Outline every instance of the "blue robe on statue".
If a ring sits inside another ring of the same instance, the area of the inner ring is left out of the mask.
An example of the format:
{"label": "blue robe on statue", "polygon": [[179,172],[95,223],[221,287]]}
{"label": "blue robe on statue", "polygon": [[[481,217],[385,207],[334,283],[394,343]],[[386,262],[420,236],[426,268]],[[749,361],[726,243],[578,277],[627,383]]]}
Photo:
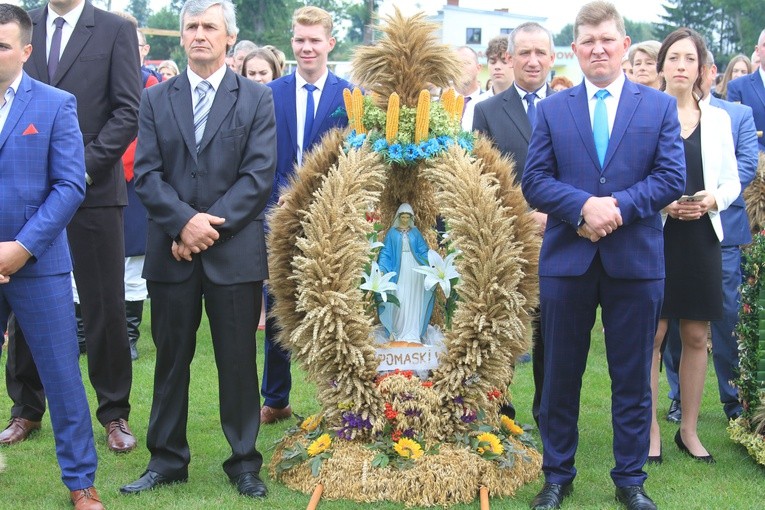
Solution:
{"label": "blue robe on statue", "polygon": [[[390,280],[400,286],[395,293],[400,302],[400,306],[387,302],[380,302],[378,309],[379,318],[388,336],[392,335],[397,339],[413,341],[420,341],[427,330],[432,312],[435,296],[433,290],[427,291],[424,287],[424,275],[411,270],[412,264],[428,266],[428,246],[419,230],[415,227],[411,227],[408,231],[403,232],[396,228],[392,228],[387,232],[384,243],[378,257],[378,264],[383,274],[393,271],[397,274]],[[407,315],[416,311],[410,308],[416,308],[418,313],[418,331],[417,338],[402,338],[402,331],[396,331],[396,325],[403,321],[399,314]],[[412,263],[408,263],[404,251],[406,244],[405,235],[408,239],[408,245],[413,259]],[[409,305],[407,295],[416,294],[413,307]],[[404,288],[400,285],[404,282],[411,282],[411,288]],[[406,274],[402,276],[402,266]]]}

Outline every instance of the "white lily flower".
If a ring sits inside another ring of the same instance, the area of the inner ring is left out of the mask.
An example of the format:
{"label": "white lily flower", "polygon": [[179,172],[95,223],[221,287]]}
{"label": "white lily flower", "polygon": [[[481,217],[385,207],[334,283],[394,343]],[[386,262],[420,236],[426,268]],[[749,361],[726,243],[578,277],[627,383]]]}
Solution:
{"label": "white lily flower", "polygon": [[370,239],[370,250],[373,250],[377,248],[384,247],[384,243],[378,241],[372,242]]}
{"label": "white lily flower", "polygon": [[373,260],[369,274],[365,273],[362,276],[365,282],[360,285],[360,289],[374,292],[381,295],[383,301],[387,303],[387,292],[396,290],[397,286],[396,283],[390,281],[396,274],[396,272],[389,272],[383,275],[380,270],[377,262]]}
{"label": "white lily flower", "polygon": [[427,275],[424,282],[425,290],[432,290],[436,285],[440,285],[444,292],[444,295],[448,298],[451,292],[451,279],[456,278],[460,276],[454,265],[454,259],[460,253],[457,251],[453,252],[448,255],[445,260],[435,250],[429,250],[428,257],[429,267],[422,266],[414,269],[414,271]]}

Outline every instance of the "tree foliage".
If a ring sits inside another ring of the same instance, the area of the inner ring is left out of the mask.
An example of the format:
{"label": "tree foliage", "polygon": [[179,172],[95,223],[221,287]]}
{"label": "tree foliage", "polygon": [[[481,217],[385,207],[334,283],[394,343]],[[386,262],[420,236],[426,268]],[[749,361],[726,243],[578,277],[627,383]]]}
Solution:
{"label": "tree foliage", "polygon": [[[641,42],[655,38],[654,29],[654,25],[650,23],[634,21],[624,18],[626,34],[631,38],[633,43]],[[563,46],[569,45],[574,39],[574,28],[573,24],[567,24],[556,34],[554,34],[554,40],[556,45]]]}

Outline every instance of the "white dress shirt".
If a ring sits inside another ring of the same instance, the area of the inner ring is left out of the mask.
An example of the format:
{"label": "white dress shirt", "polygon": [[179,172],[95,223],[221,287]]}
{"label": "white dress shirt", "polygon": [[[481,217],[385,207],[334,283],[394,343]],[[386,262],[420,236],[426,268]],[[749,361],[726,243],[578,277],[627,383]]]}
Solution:
{"label": "white dress shirt", "polygon": [[56,29],[55,22],[56,18],[60,17],[64,18],[65,22],[62,28],[61,41],[59,60],[63,53],[77,23],[84,9],[85,1],[83,0],[80,4],[66,14],[62,16],[56,13],[48,6],[46,38],[46,62],[48,61],[50,54],[51,40]]}
{"label": "white dress shirt", "polygon": [[0,133],[2,132],[14,99],[21,81],[22,73],[21,72],[4,92],[4,103],[0,107]]}
{"label": "white dress shirt", "polygon": [[[307,97],[308,91],[303,87],[308,82],[295,70],[296,94],[296,99],[297,159],[298,165],[302,165],[302,152],[305,123],[305,116],[307,105]],[[324,89],[326,81],[328,77],[329,71],[325,70],[324,74],[312,84],[318,88],[312,92],[314,101],[314,117],[318,107],[322,92]]]}
{"label": "white dress shirt", "polygon": [[[617,79],[604,88],[611,94],[604,99],[607,111],[609,130],[609,136],[612,133],[618,106],[623,87],[626,79],[624,73],[619,73]],[[593,125],[594,119],[594,112],[597,99],[594,94],[602,89],[593,84],[585,77],[584,81],[588,99],[588,103],[590,118],[590,124]]]}
{"label": "white dress shirt", "polygon": [[227,66],[225,64],[206,79],[201,77],[192,71],[190,67],[187,67],[187,75],[189,80],[192,93],[192,111],[193,111],[200,99],[200,98],[196,89],[199,84],[203,81],[207,81],[212,87],[212,91],[208,92],[210,96],[211,101],[210,105],[214,101],[216,93],[221,83],[226,71]]}

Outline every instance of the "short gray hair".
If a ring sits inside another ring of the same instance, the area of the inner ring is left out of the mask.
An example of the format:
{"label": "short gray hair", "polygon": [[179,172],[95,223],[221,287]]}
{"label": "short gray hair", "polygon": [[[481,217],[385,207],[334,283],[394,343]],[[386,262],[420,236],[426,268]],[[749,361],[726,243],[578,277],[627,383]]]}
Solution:
{"label": "short gray hair", "polygon": [[214,5],[220,5],[222,9],[227,33],[229,35],[238,35],[238,29],[236,19],[236,9],[233,3],[229,0],[189,0],[184,3],[180,13],[180,28],[183,33],[184,18],[188,15],[191,16],[198,16]]}
{"label": "short gray hair", "polygon": [[513,56],[515,49],[515,42],[516,34],[522,32],[527,33],[538,32],[540,31],[545,33],[550,39],[550,48],[554,53],[554,41],[552,33],[547,29],[538,23],[534,22],[525,22],[514,29],[508,36],[508,42],[507,53]]}
{"label": "short gray hair", "polygon": [[234,47],[233,52],[235,54],[241,52],[248,54],[258,49],[258,46],[254,42],[247,40],[242,40],[237,43]]}
{"label": "short gray hair", "polygon": [[654,61],[658,59],[658,54],[661,47],[661,42],[654,40],[647,40],[634,45],[629,49],[628,56],[630,63],[634,63],[635,56],[637,52],[641,52],[645,54]]}

